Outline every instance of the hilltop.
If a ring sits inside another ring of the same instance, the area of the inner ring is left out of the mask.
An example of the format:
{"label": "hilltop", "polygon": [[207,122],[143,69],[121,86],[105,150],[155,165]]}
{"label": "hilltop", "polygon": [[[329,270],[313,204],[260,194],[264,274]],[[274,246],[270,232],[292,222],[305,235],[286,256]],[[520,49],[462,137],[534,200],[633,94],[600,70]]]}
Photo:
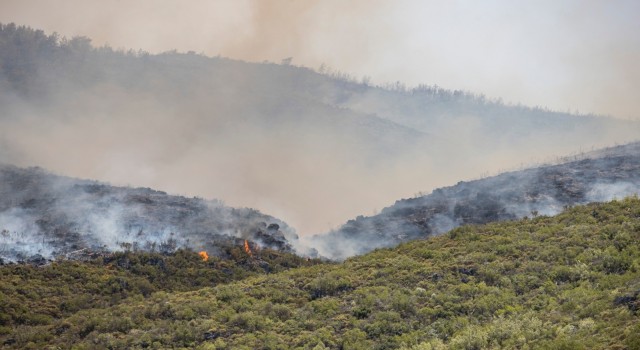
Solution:
{"label": "hilltop", "polygon": [[[132,298],[113,306],[82,310],[58,319],[52,319],[59,305],[30,309],[31,317],[15,317],[20,314],[11,308],[4,310],[0,337],[6,348],[34,349],[49,346],[84,348],[137,349],[152,348],[241,349],[482,349],[486,348],[587,349],[640,349],[640,200],[635,197],[612,202],[573,207],[554,217],[541,216],[515,221],[458,227],[444,235],[405,243],[395,248],[378,250],[340,263],[302,267],[270,275],[251,277],[236,282],[185,292],[156,292],[144,297]],[[38,298],[37,287],[28,283],[39,278],[26,270],[20,273],[12,272],[12,279],[3,278],[0,287],[5,297],[1,307]],[[56,264],[44,270],[65,274],[63,266]]]}

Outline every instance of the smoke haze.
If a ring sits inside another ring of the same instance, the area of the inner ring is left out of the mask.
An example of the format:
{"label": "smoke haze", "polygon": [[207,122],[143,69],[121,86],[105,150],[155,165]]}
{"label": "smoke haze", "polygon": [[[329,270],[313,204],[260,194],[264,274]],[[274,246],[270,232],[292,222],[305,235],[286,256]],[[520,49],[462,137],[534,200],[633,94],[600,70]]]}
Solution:
{"label": "smoke haze", "polygon": [[[303,235],[326,231],[359,214],[371,214],[395,200],[455,182],[576,151],[637,139],[640,134],[639,123],[587,116],[577,116],[518,106],[508,106],[483,97],[431,87],[408,90],[399,85],[384,89],[335,76],[320,75],[306,68],[265,63],[255,64],[194,54],[126,54],[105,48],[93,49],[82,39],[63,42],[53,48],[43,44],[43,51],[25,49],[40,46],[35,39],[10,41],[4,42],[10,49],[3,50],[4,74],[0,81],[1,97],[0,161],[21,166],[37,165],[63,175],[162,189],[172,193],[221,199],[233,206],[257,208],[288,222]],[[296,5],[290,10],[315,13],[317,5]],[[250,47],[226,42],[240,52]]]}
{"label": "smoke haze", "polygon": [[517,103],[546,106],[556,110],[589,112],[639,119],[640,59],[640,3],[632,0],[610,2],[573,0],[560,2],[548,0],[527,3],[498,0],[480,2],[464,1],[343,1],[231,0],[211,1],[143,0],[134,2],[70,0],[60,1],[5,0],[0,3],[0,23],[16,22],[68,36],[81,35],[91,37],[97,45],[109,44],[115,48],[141,49],[156,53],[174,49],[260,62],[264,60],[276,62],[292,56],[294,63],[316,68],[323,63],[359,77],[368,76],[378,83],[400,81],[410,85],[431,84],[483,93]]}

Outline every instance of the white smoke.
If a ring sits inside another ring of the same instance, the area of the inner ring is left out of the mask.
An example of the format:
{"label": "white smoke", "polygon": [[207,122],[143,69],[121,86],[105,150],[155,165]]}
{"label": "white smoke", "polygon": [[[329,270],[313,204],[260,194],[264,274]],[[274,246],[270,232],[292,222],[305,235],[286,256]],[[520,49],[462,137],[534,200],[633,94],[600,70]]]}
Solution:
{"label": "white smoke", "polygon": [[38,254],[46,257],[50,257],[55,249],[48,243],[48,238],[43,234],[36,223],[36,218],[25,210],[18,208],[11,208],[0,213],[0,257],[9,259],[17,257],[26,258]]}
{"label": "white smoke", "polygon": [[594,184],[587,194],[587,197],[590,202],[604,202],[616,199],[621,199],[633,195],[638,195],[640,192],[640,184],[621,181],[620,182],[610,183],[605,183],[601,182]]}

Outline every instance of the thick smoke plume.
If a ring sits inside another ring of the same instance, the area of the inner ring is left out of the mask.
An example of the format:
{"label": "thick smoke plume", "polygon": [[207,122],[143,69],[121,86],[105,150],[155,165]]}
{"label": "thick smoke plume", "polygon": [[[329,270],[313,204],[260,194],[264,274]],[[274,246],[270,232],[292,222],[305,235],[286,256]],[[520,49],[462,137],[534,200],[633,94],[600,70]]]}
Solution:
{"label": "thick smoke plume", "polygon": [[92,48],[87,38],[62,39],[13,25],[4,25],[0,90],[0,161],[21,166],[41,166],[60,174],[106,181],[119,185],[147,186],[185,195],[222,199],[232,206],[259,208],[290,223],[302,235],[326,231],[357,215],[370,214],[398,198],[448,184],[459,179],[467,179],[562,154],[639,138],[640,123],[592,116],[578,116],[519,106],[510,106],[479,96],[425,85],[410,91],[400,85],[380,89],[336,74],[322,75],[305,68],[273,64],[252,64],[221,58],[210,58],[195,54],[168,53],[157,55],[118,52],[107,48]]}

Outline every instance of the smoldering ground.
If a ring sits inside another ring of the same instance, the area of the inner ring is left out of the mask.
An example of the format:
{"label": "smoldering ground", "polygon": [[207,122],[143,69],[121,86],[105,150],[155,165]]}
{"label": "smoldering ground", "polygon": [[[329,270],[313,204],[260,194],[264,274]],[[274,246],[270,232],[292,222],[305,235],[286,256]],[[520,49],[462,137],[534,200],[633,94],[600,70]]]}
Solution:
{"label": "smoldering ground", "polygon": [[297,243],[295,232],[282,221],[249,208],[231,208],[218,201],[206,201],[200,198],[190,198],[175,196],[145,188],[116,187],[97,182],[57,176],[38,168],[21,168],[0,164],[0,259],[13,261],[29,259],[35,255],[51,258],[61,256],[71,256],[76,252],[98,252],[122,250],[141,250],[169,253],[179,248],[207,251],[210,255],[217,255],[227,247],[235,245],[233,238],[245,240],[249,239],[253,244],[283,251],[292,251],[292,245]]}

